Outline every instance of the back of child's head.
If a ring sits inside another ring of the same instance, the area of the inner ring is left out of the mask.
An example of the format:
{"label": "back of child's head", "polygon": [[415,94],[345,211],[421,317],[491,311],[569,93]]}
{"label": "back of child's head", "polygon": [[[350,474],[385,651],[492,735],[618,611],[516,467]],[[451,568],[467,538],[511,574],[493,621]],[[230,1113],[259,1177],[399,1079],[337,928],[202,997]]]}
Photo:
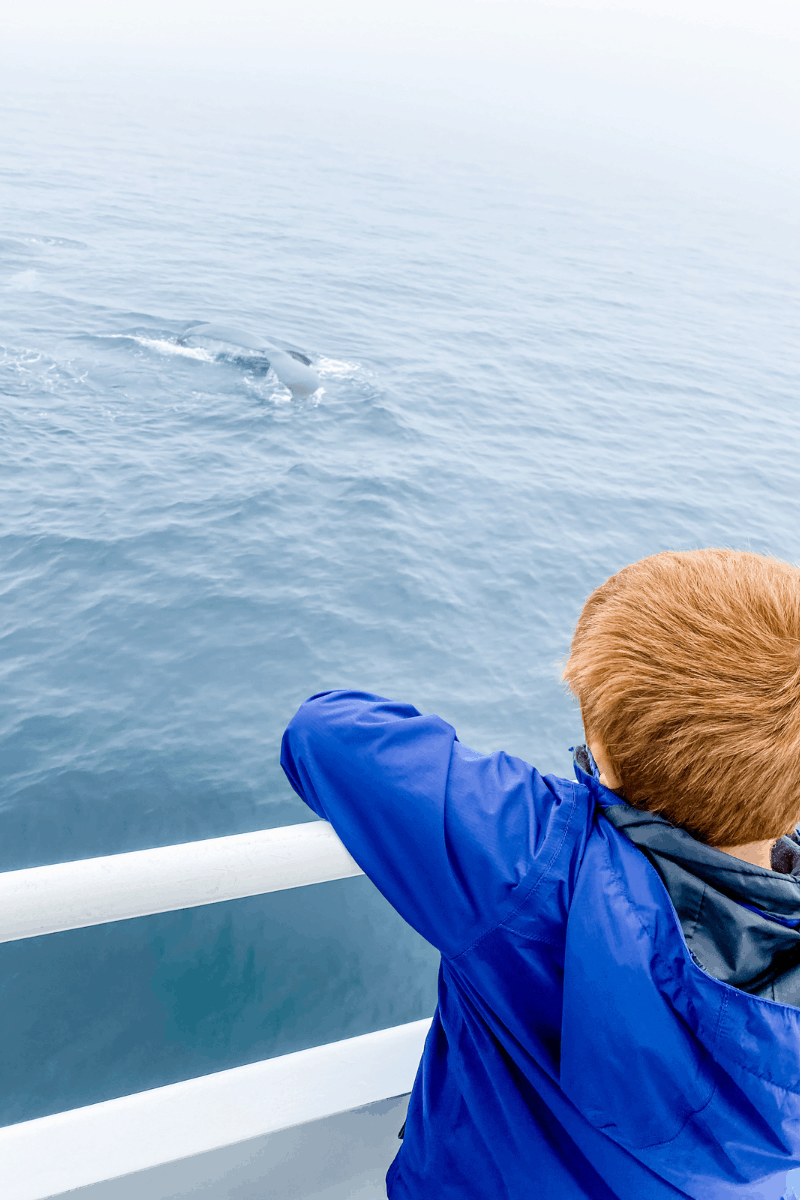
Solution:
{"label": "back of child's head", "polygon": [[709,845],[733,846],[777,838],[797,821],[799,782],[799,584],[798,571],[786,563],[752,553],[711,549],[657,554],[626,567],[591,593],[578,620],[564,677],[581,704],[586,736],[604,744],[628,804],[659,813]]}

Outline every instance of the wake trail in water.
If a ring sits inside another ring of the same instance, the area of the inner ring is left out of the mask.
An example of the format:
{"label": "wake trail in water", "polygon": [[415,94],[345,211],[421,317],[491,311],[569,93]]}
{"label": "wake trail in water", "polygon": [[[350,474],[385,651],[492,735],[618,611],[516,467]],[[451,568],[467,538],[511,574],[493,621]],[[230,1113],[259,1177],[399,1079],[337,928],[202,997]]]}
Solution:
{"label": "wake trail in water", "polygon": [[203,348],[186,346],[166,338],[152,337],[130,334],[100,334],[96,337],[108,340],[117,340],[133,342],[147,349],[166,356],[176,356],[209,363],[217,362],[217,357]]}

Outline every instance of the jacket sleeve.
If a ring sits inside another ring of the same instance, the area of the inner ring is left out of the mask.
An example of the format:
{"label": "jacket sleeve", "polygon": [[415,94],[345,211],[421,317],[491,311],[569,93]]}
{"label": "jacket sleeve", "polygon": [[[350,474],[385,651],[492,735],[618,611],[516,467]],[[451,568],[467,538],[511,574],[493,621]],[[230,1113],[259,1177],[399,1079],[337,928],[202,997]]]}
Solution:
{"label": "jacket sleeve", "polygon": [[407,922],[446,956],[455,956],[503,919],[522,898],[539,866],[539,857],[555,809],[571,797],[570,784],[544,778],[523,761],[501,753],[483,756],[461,746],[451,725],[433,715],[422,715],[413,707],[361,692],[320,693],[304,703],[288,726],[283,739],[281,763],[293,788],[318,816],[329,821],[360,867]]}

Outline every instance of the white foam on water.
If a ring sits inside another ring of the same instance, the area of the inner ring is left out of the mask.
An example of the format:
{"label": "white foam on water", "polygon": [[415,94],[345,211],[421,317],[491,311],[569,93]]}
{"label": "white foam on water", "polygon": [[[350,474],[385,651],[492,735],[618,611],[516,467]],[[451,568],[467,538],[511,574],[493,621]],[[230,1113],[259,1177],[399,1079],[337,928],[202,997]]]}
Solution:
{"label": "white foam on water", "polygon": [[31,235],[15,233],[4,233],[0,235],[27,245],[53,247],[71,249],[87,249],[87,244],[81,241],[59,237],[39,235]]}
{"label": "white foam on water", "polygon": [[19,372],[27,372],[29,368],[43,361],[43,354],[34,350],[24,349],[13,351],[3,346],[0,365]]}
{"label": "white foam on water", "polygon": [[31,291],[37,288],[39,281],[38,272],[34,269],[29,269],[13,275],[7,280],[6,286],[11,290]]}
{"label": "white foam on water", "polygon": [[184,346],[166,339],[133,336],[132,339],[144,347],[165,355],[170,355],[189,358],[206,362],[215,362],[215,355],[203,349]]}
{"label": "white foam on water", "polygon": [[290,404],[299,404],[317,406],[325,392],[325,388],[321,386],[315,391],[307,396],[295,397],[287,386],[280,382],[272,370],[260,378],[245,375],[244,380],[246,389],[261,401],[279,406]]}
{"label": "white foam on water", "polygon": [[362,369],[360,364],[329,358],[321,355],[313,366],[321,378],[347,379],[352,377]]}
{"label": "white foam on water", "polygon": [[292,403],[294,398],[290,390],[277,379],[274,372],[270,371],[266,376],[257,379],[246,375],[244,379],[246,389],[261,401],[277,405],[284,405]]}
{"label": "white foam on water", "polygon": [[185,346],[164,338],[151,338],[139,335],[117,334],[101,334],[97,336],[109,339],[117,339],[133,341],[147,349],[166,355],[185,357],[205,362],[214,362],[216,356],[203,349]]}

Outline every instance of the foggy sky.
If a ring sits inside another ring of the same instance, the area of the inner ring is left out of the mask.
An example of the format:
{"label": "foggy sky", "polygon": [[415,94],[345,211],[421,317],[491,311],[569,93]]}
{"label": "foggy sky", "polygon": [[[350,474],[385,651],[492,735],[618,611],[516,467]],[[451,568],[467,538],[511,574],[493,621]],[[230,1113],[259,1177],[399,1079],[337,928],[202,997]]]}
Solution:
{"label": "foggy sky", "polygon": [[359,86],[378,100],[422,96],[480,115],[492,109],[513,114],[558,114],[566,121],[643,138],[652,137],[713,153],[718,150],[782,171],[795,169],[798,17],[796,0],[555,0],[265,0],[139,0],[131,6],[100,0],[29,0],[6,11],[0,61],[8,68],[69,74],[145,69],[203,74],[211,81],[224,71],[266,83],[284,80],[320,94]]}

